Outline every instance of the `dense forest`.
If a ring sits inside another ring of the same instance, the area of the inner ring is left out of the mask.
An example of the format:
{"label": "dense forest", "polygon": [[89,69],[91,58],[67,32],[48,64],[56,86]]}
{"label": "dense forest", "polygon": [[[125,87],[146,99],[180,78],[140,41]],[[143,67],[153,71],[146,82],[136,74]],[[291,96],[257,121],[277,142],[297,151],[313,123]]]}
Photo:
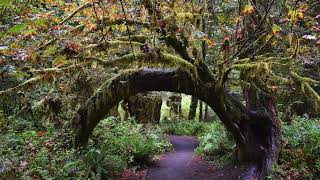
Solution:
{"label": "dense forest", "polygon": [[314,0],[18,0],[0,0],[0,179],[148,179],[152,180],[217,179],[246,179],[250,180],[277,179],[320,179],[320,0]]}

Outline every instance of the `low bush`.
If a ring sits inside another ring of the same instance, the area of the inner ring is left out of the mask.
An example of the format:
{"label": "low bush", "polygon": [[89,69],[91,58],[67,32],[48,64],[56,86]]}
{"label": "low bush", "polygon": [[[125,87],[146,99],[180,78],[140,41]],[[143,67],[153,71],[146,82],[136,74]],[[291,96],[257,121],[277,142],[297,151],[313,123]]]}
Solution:
{"label": "low bush", "polygon": [[308,116],[300,117],[297,116],[292,118],[292,120],[290,123],[282,122],[282,131],[283,139],[282,146],[283,146],[281,151],[278,165],[274,167],[274,172],[277,176],[289,178],[294,179],[320,179],[320,119],[311,119],[310,120]]}
{"label": "low bush", "polygon": [[222,165],[230,160],[234,151],[235,144],[230,135],[226,131],[222,123],[216,121],[208,123],[207,122],[187,121],[169,122],[171,121],[164,123],[163,122],[161,126],[164,133],[178,135],[183,135],[194,136],[198,138],[200,142],[200,144],[196,151],[197,154],[204,157],[206,160],[210,161],[216,165]]}
{"label": "low bush", "polygon": [[77,179],[101,179],[112,176],[117,172],[121,171],[127,168],[138,168],[142,166],[155,155],[160,154],[169,149],[170,145],[164,136],[161,135],[161,131],[159,127],[148,128],[136,123],[132,120],[122,122],[115,118],[108,118],[101,121],[95,130],[93,135],[89,142],[87,147],[82,149],[74,149],[72,145],[72,140],[74,136],[71,131],[67,123],[63,128],[51,127],[41,128],[32,126],[32,123],[27,123],[22,120],[10,123],[6,129],[0,132],[0,179]]}
{"label": "low bush", "polygon": [[205,134],[200,137],[199,136],[200,143],[199,147],[196,149],[196,153],[199,155],[203,156],[206,160],[210,161],[217,166],[220,166],[231,161],[232,155],[234,151],[235,145],[234,141],[224,128],[223,124],[218,122],[213,122],[215,123],[211,123],[208,127],[208,131]]}
{"label": "low bush", "polygon": [[186,121],[170,122],[171,121],[164,123],[161,124],[161,127],[164,133],[176,135],[185,135],[199,137],[206,133],[209,130],[208,127],[210,124],[210,123],[194,121]]}
{"label": "low bush", "polygon": [[[108,155],[119,156],[118,158],[124,160],[124,163],[121,169],[130,166],[140,166],[149,161],[154,155],[161,154],[172,146],[170,144],[161,133],[160,127],[144,128],[142,124],[137,124],[134,120],[122,121],[122,122],[115,118],[109,118],[104,120],[98,125],[92,138],[93,143],[91,143],[94,148],[100,149],[104,156]],[[115,165],[115,167],[109,166],[113,170],[119,169],[119,165]]]}

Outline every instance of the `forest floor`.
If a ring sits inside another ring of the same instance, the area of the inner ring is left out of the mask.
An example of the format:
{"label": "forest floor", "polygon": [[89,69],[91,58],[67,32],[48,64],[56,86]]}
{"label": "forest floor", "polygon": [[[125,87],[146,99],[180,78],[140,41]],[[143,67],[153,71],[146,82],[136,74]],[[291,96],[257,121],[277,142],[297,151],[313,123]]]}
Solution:
{"label": "forest floor", "polygon": [[199,146],[199,141],[193,137],[189,136],[180,136],[170,135],[169,137],[174,149],[174,151],[166,154],[152,166],[147,169],[147,170],[136,173],[124,173],[121,179],[126,180],[134,180],[138,179],[147,180],[213,180],[218,179],[220,180],[241,179],[241,175],[244,171],[239,168],[229,166],[220,168],[214,167],[201,157],[195,155],[194,150]]}

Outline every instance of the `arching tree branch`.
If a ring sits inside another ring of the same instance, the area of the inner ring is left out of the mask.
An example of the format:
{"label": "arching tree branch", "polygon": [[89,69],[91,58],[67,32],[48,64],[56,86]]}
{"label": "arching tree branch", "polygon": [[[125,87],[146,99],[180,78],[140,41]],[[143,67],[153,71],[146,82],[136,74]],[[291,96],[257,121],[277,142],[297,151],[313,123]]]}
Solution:
{"label": "arching tree branch", "polygon": [[104,83],[84,105],[79,109],[74,121],[75,130],[77,135],[76,140],[76,145],[85,145],[96,124],[107,114],[108,110],[124,98],[131,96],[140,92],[153,91],[167,91],[184,93],[189,94],[197,94],[199,99],[204,99],[205,94],[207,94],[204,88],[198,88],[198,83],[189,72],[183,69],[171,68],[164,69],[162,68],[155,69],[145,68],[135,70],[128,70]]}

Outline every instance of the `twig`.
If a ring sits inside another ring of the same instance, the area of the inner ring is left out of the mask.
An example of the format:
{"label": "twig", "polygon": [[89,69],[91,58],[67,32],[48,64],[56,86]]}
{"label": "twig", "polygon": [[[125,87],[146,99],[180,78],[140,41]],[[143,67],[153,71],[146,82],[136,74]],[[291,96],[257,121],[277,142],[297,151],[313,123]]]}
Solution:
{"label": "twig", "polygon": [[93,3],[89,2],[88,2],[84,4],[77,9],[67,17],[58,24],[61,25],[72,18],[74,15],[85,8],[89,7],[93,5]]}
{"label": "twig", "polygon": [[[67,17],[64,19],[59,23],[57,24],[61,26],[63,24],[69,20],[76,14],[80,11],[84,9],[85,8],[89,7],[93,5],[91,2],[87,2],[89,3],[86,3],[81,6],[72,13]],[[41,45],[37,48],[36,47],[36,51],[42,50],[43,49],[54,42],[59,38],[56,37],[54,37],[46,43]]]}
{"label": "twig", "polygon": [[255,45],[255,43],[261,40],[268,32],[269,31],[263,31],[263,34],[256,40],[244,49],[238,54],[240,54],[244,52],[254,45]]}
{"label": "twig", "polygon": [[101,41],[102,40],[107,41],[105,38],[105,35],[107,34],[103,33],[103,27],[105,26],[102,26],[102,22],[99,18],[95,7],[95,1],[93,4],[93,10],[95,14],[96,18],[98,22],[98,27],[101,33],[102,37]]}
{"label": "twig", "polygon": [[265,20],[267,17],[267,16],[269,13],[274,2],[274,0],[272,0],[272,3],[271,1],[270,5],[265,14],[261,20],[259,24],[255,30],[254,31],[242,45],[239,49],[232,57],[228,59],[224,62],[222,63],[225,64],[229,62],[229,61],[233,59],[240,54],[241,51],[244,47],[254,35],[258,30],[259,28]]}
{"label": "twig", "polygon": [[258,53],[273,39],[273,36],[269,38],[268,41],[267,41],[256,51],[251,55],[250,59],[254,58],[257,54]]}
{"label": "twig", "polygon": [[133,56],[134,58],[134,51],[133,46],[131,40],[131,36],[129,27],[127,22],[127,18],[123,3],[123,2],[124,1],[120,0],[122,10],[124,15],[125,21],[126,26],[128,35],[129,36],[129,40],[132,51]]}

